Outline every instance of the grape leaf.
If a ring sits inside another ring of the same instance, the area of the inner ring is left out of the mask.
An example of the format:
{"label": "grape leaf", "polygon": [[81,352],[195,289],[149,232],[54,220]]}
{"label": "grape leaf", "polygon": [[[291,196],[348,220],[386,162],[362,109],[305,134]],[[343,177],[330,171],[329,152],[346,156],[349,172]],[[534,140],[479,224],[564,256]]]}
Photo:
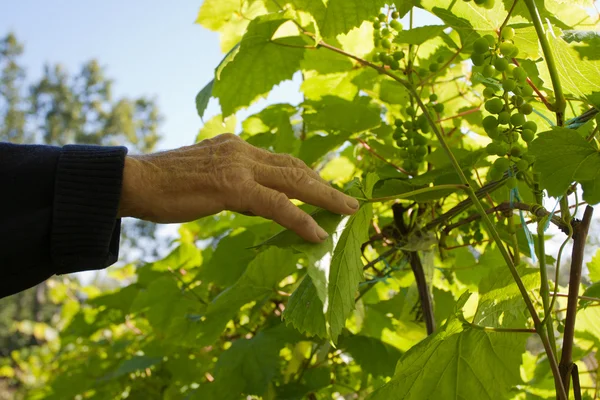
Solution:
{"label": "grape leaf", "polygon": [[[290,20],[285,18],[280,14],[269,14],[255,19],[250,23],[246,32],[240,43],[239,49],[231,61],[224,66],[218,78],[214,81],[213,94],[219,100],[224,116],[228,116],[240,108],[250,104],[259,97],[263,96],[271,90],[273,86],[284,80],[290,79],[299,67],[305,51],[302,47],[306,44],[302,38],[293,35],[275,38],[273,37],[285,23],[293,24]],[[285,41],[286,47],[276,43]]]}
{"label": "grape leaf", "polygon": [[201,120],[202,120],[210,99],[212,97],[212,93],[214,82],[214,78],[201,90],[198,93],[195,99],[196,106],[197,112]]}
{"label": "grape leaf", "polygon": [[206,312],[202,317],[198,341],[204,345],[208,345],[214,342],[222,332],[227,322],[234,317],[242,306],[252,301],[275,292],[276,286],[283,278],[296,270],[296,260],[291,251],[274,247],[270,247],[263,251],[250,263],[242,276],[231,286],[219,294],[208,306]]}
{"label": "grape leaf", "polygon": [[231,133],[235,132],[236,122],[235,116],[230,116],[224,120],[222,115],[216,115],[205,123],[203,127],[200,130],[197,136],[195,141],[199,142],[203,140],[211,138],[224,133]]}
{"label": "grape leaf", "polygon": [[[600,153],[589,143],[575,131],[564,128],[555,128],[550,131],[540,133],[530,146],[530,153],[536,157],[534,170],[541,174],[541,185],[547,190],[549,195],[556,197],[562,195],[570,184],[575,181],[583,183],[598,180],[600,173]],[[595,200],[597,195],[596,190],[590,192],[590,187],[584,187],[583,198],[587,201]],[[591,187],[596,189],[596,185]]]}
{"label": "grape leaf", "polygon": [[445,399],[482,399],[499,400],[507,398],[511,386],[521,383],[520,372],[521,357],[525,350],[526,336],[518,333],[488,332],[471,328],[460,321],[460,309],[469,297],[468,293],[461,297],[454,315],[450,317],[444,327],[406,352],[399,361],[394,376],[391,381],[373,393],[368,399],[373,400],[385,400],[394,399],[398,400]]}
{"label": "grape leaf", "polygon": [[111,373],[100,379],[101,381],[104,380],[117,378],[130,373],[137,371],[144,370],[162,362],[163,357],[150,357],[142,355],[140,356],[134,356],[131,358],[122,362],[115,371]]}
{"label": "grape leaf", "polygon": [[378,339],[366,336],[359,335],[343,334],[340,338],[338,347],[348,352],[361,367],[365,373],[369,373],[375,376],[392,376],[397,362],[402,354],[400,350]]}
{"label": "grape leaf", "polygon": [[600,248],[593,257],[591,261],[587,263],[587,266],[589,274],[589,279],[593,282],[595,283],[600,282]]}
{"label": "grape leaf", "polygon": [[355,27],[360,26],[363,21],[368,20],[379,14],[380,10],[385,4],[385,0],[291,0],[289,1],[296,9],[305,11],[313,15],[318,25],[322,36],[327,37],[334,37],[341,33],[346,33]]}
{"label": "grape leaf", "polygon": [[394,43],[403,44],[407,44],[420,45],[429,40],[435,37],[440,35],[445,27],[444,25],[429,25],[401,31],[400,31],[394,40]]}
{"label": "grape leaf", "polygon": [[304,120],[309,131],[321,130],[326,131],[353,133],[361,132],[378,127],[381,123],[380,115],[381,109],[370,102],[370,99],[366,97],[358,97],[352,101],[333,96],[325,96],[319,101],[308,101],[304,102],[305,110]]}
{"label": "grape leaf", "polygon": [[299,286],[292,294],[288,302],[285,310],[283,316],[286,323],[291,325],[297,330],[310,336],[317,336],[323,338],[327,337],[325,318],[323,311],[323,304],[317,295],[315,286],[308,275],[303,278]]}

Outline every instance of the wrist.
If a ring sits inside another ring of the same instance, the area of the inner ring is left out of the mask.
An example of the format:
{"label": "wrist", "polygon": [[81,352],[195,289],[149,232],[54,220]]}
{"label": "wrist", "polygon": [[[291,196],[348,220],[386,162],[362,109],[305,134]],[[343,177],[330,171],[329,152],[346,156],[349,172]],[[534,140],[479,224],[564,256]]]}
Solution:
{"label": "wrist", "polygon": [[118,218],[129,217],[139,217],[140,201],[142,197],[140,191],[143,186],[142,177],[142,162],[133,156],[127,156],[125,159],[123,174],[122,187],[119,205],[118,214]]}

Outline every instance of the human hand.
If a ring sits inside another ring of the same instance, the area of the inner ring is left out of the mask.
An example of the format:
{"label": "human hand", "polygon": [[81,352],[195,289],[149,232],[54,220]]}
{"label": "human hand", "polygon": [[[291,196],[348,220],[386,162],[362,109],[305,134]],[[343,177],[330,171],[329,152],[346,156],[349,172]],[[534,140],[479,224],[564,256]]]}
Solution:
{"label": "human hand", "polygon": [[160,223],[186,222],[227,210],[243,213],[249,213],[270,219],[293,231],[306,240],[313,242],[322,242],[328,235],[312,217],[290,202],[290,197],[341,214],[351,214],[357,211],[359,204],[357,200],[333,188],[302,161],[288,155],[276,154],[254,147],[233,134],[223,134],[193,145],[169,151],[139,156],[127,156],[125,163],[119,217],[128,216]]}

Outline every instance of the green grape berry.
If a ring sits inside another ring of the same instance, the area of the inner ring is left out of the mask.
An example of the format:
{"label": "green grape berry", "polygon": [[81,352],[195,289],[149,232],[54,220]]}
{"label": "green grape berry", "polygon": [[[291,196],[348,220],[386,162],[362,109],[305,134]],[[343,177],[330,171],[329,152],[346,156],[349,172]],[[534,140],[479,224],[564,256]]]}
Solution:
{"label": "green grape berry", "polygon": [[429,71],[432,72],[437,72],[439,69],[439,65],[436,63],[431,63],[429,66]]}
{"label": "green grape berry", "polygon": [[417,113],[416,112],[414,108],[407,108],[406,110],[406,114],[409,116],[413,116]]}
{"label": "green grape berry", "polygon": [[394,52],[393,57],[394,59],[399,61],[405,57],[405,53],[401,50],[399,51]]}
{"label": "green grape berry", "polygon": [[509,27],[504,27],[501,32],[501,36],[502,40],[512,40],[515,34],[515,30],[513,28]]}
{"label": "green grape berry", "polygon": [[416,145],[422,146],[427,144],[428,141],[426,137],[422,135],[418,134],[413,138],[413,143]]}
{"label": "green grape berry", "polygon": [[391,17],[394,19],[398,19],[400,16],[398,11],[394,11],[391,13]]}
{"label": "green grape berry", "polygon": [[516,164],[518,170],[521,171],[526,171],[529,167],[529,162],[523,159],[520,159]]}
{"label": "green grape berry", "polygon": [[523,129],[531,130],[533,133],[537,132],[537,124],[533,121],[526,121],[523,125]]}
{"label": "green grape berry", "polygon": [[503,172],[507,170],[510,166],[510,161],[506,158],[500,158],[496,159],[493,165],[494,168],[499,170]]}
{"label": "green grape berry", "polygon": [[489,78],[493,77],[496,71],[494,67],[491,65],[485,65],[482,71],[482,75],[487,78]]}
{"label": "green grape berry", "polygon": [[522,106],[524,104],[524,100],[522,96],[516,95],[515,95],[511,97],[511,102],[517,106],[518,107]]}
{"label": "green grape berry", "polygon": [[383,48],[388,49],[392,48],[391,47],[391,42],[390,40],[386,38],[387,39],[383,39],[381,44]]}
{"label": "green grape berry", "polygon": [[390,64],[389,64],[391,69],[394,70],[398,70],[400,69],[400,65],[398,61],[396,60],[391,60]]}
{"label": "green grape berry", "polygon": [[382,13],[380,13],[378,17],[378,18],[380,22],[384,22],[388,19],[387,18],[386,14]]}
{"label": "green grape berry", "polygon": [[510,120],[511,124],[515,126],[522,126],[525,122],[525,117],[523,114],[519,113],[514,113],[516,114],[511,115]]}
{"label": "green grape berry", "polygon": [[385,38],[385,37],[389,37],[391,35],[391,31],[387,28],[383,28],[381,31],[382,36]]}
{"label": "green grape berry", "polygon": [[416,148],[415,153],[417,156],[421,156],[422,157],[426,155],[428,151],[426,146],[422,145]]}
{"label": "green grape berry", "polygon": [[485,53],[489,51],[489,44],[487,40],[488,39],[482,38],[477,39],[473,44],[473,48],[474,52],[480,54]]}
{"label": "green grape berry", "polygon": [[516,83],[514,80],[510,79],[504,79],[502,82],[502,86],[505,91],[511,91],[516,87]]}
{"label": "green grape berry", "polygon": [[533,112],[533,108],[531,104],[529,103],[523,103],[519,108],[519,112],[525,115],[528,115],[532,113]]}
{"label": "green grape berry", "polygon": [[527,143],[528,143],[534,140],[535,134],[532,130],[528,129],[523,129],[523,130],[521,134],[521,138]]}
{"label": "green grape berry", "polygon": [[474,65],[476,66],[480,66],[484,65],[485,61],[485,55],[477,53],[473,53],[471,57],[471,59]]}
{"label": "green grape berry", "polygon": [[401,158],[405,159],[405,158],[409,157],[409,153],[406,149],[403,149],[399,150],[398,154],[399,154]]}
{"label": "green grape berry", "polygon": [[501,179],[503,175],[504,171],[501,170],[497,168],[490,168],[488,176],[489,176],[489,179],[495,181]]}
{"label": "green grape berry", "polygon": [[407,120],[405,122],[404,120],[403,127],[407,130],[411,130],[413,127],[413,125],[411,121]]}
{"label": "green grape berry", "polygon": [[484,8],[489,10],[494,8],[495,2],[495,0],[485,0],[482,5]]}
{"label": "green grape berry", "polygon": [[493,129],[497,128],[498,124],[498,121],[496,117],[490,115],[485,117],[482,121],[482,125],[486,132]]}
{"label": "green grape berry", "polygon": [[509,177],[506,181],[506,186],[510,189],[514,189],[517,187],[518,183],[518,181],[516,177],[512,176],[513,177]]}
{"label": "green grape berry", "polygon": [[403,27],[403,26],[398,20],[394,19],[389,23],[390,27],[397,31],[402,31]]}
{"label": "green grape berry", "polygon": [[510,121],[510,113],[507,111],[503,111],[498,114],[498,120],[499,124],[505,125],[509,123]]}
{"label": "green grape berry", "polygon": [[425,77],[428,73],[428,70],[427,70],[424,68],[420,68],[417,70],[417,74],[421,77]]}
{"label": "green grape berry", "polygon": [[443,56],[438,56],[436,60],[438,64],[440,64],[444,63],[445,60]]}
{"label": "green grape berry", "polygon": [[520,157],[522,153],[522,149],[521,148],[517,146],[513,146],[510,150],[510,152],[511,156],[516,157]]}
{"label": "green grape berry", "polygon": [[377,20],[378,21],[373,22],[373,28],[378,31],[381,27],[381,22]]}
{"label": "green grape berry", "polygon": [[502,42],[504,43],[500,44],[499,49],[501,53],[504,57],[511,58],[515,57],[518,53],[518,49],[517,48],[513,43],[507,42]]}
{"label": "green grape berry", "polygon": [[492,35],[491,34],[487,34],[483,36],[487,41],[489,46],[491,47],[495,46],[496,42],[496,38]]}
{"label": "green grape berry", "polygon": [[431,94],[429,97],[430,102],[434,102],[438,100],[438,95],[436,94]]}
{"label": "green grape berry", "polygon": [[440,103],[438,103],[433,106],[434,110],[438,113],[442,113],[444,110],[444,104]]}
{"label": "green grape berry", "polygon": [[485,104],[485,109],[489,112],[493,114],[498,114],[503,111],[504,105],[504,104],[502,100],[498,98],[494,98],[487,100]]}
{"label": "green grape berry", "polygon": [[521,92],[522,96],[527,97],[531,96],[533,94],[533,90],[529,85],[525,85],[521,88]]}
{"label": "green grape berry", "polygon": [[486,150],[487,154],[492,156],[498,154],[498,144],[497,144],[493,142],[491,143],[490,143],[486,146]]}
{"label": "green grape berry", "polygon": [[512,72],[513,77],[518,81],[522,83],[523,83],[526,81],[527,77],[527,72],[521,67],[516,67]]}
{"label": "green grape berry", "polygon": [[491,87],[487,87],[483,90],[483,94],[484,98],[488,99],[492,98],[495,94],[495,92],[493,88]]}
{"label": "green grape berry", "polygon": [[505,71],[508,67],[509,65],[508,61],[504,58],[500,58],[498,56],[494,62],[494,66],[496,69],[497,70],[501,72]]}

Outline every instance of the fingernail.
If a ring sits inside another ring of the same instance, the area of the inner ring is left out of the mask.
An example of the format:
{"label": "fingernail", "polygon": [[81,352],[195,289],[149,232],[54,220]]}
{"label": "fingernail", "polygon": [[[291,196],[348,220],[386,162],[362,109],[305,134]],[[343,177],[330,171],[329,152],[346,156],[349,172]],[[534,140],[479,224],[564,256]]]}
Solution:
{"label": "fingernail", "polygon": [[329,235],[324,229],[319,226],[317,226],[316,231],[317,236],[322,240],[328,239]]}
{"label": "fingernail", "polygon": [[358,200],[357,200],[353,198],[349,198],[346,203],[349,207],[353,209],[357,209],[359,208],[359,204]]}

